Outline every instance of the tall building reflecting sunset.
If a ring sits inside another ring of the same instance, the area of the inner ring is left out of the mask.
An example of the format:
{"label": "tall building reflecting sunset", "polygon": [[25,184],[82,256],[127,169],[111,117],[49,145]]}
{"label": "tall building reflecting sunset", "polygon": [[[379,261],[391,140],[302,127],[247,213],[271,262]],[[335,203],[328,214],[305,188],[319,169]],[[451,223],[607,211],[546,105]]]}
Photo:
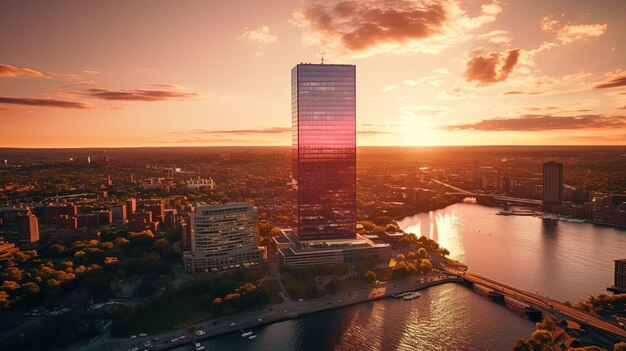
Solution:
{"label": "tall building reflecting sunset", "polygon": [[356,69],[355,65],[299,64],[292,69],[292,175],[294,211],[298,222],[296,233],[301,240],[354,238],[356,214],[356,120],[355,77]]}

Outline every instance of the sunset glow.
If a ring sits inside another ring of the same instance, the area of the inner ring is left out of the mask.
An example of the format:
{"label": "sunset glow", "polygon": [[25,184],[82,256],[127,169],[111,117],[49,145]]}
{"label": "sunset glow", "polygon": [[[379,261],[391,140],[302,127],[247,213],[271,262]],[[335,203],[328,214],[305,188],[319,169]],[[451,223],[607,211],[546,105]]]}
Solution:
{"label": "sunset glow", "polygon": [[325,63],[356,65],[357,145],[471,145],[626,144],[626,51],[624,45],[626,2],[622,1],[455,1],[335,1],[159,1],[122,2],[57,1],[36,3],[8,0],[0,4],[0,147],[67,147],[291,145],[290,68],[301,62],[319,63],[323,51]]}

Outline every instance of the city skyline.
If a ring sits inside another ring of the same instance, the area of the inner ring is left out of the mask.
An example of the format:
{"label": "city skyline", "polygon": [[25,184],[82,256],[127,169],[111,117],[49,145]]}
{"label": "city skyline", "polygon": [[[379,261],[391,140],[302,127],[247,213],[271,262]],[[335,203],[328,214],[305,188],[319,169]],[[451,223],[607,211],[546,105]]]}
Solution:
{"label": "city skyline", "polygon": [[34,7],[22,2],[0,3],[0,44],[6,49],[0,63],[0,147],[230,146],[290,144],[288,76],[284,70],[295,62],[320,62],[319,53],[325,52],[325,63],[348,63],[360,66],[357,87],[357,146],[485,145],[624,144],[626,139],[624,48],[619,46],[624,27],[620,17],[626,7],[621,1],[584,2],[557,1],[529,6],[523,1],[430,2],[390,1],[352,2],[281,1],[271,7],[255,2],[210,3],[191,1],[183,5],[166,1],[156,6],[143,2],[86,4],[68,1]]}

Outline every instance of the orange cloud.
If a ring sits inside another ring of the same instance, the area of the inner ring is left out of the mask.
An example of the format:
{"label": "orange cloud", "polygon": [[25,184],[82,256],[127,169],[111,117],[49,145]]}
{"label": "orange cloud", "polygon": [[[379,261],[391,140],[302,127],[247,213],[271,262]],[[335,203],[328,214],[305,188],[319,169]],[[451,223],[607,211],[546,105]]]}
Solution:
{"label": "orange cloud", "polygon": [[91,88],[84,91],[82,94],[91,97],[104,100],[127,101],[139,101],[152,102],[170,100],[178,100],[199,97],[199,94],[194,92],[177,91],[169,90],[145,90],[141,89],[129,90],[111,90],[95,88]]}
{"label": "orange cloud", "polygon": [[540,27],[543,31],[556,33],[556,39],[565,44],[578,40],[582,40],[594,37],[597,37],[605,33],[607,29],[607,24],[576,24],[568,23],[561,25],[558,20],[554,20],[554,16],[546,16],[541,19],[540,23]]}
{"label": "orange cloud", "polygon": [[469,32],[487,23],[494,21],[501,8],[497,2],[482,6],[480,15],[470,18],[464,9],[460,7],[460,3],[452,0],[444,1],[379,0],[367,1],[348,1],[309,2],[294,13],[291,22],[303,30],[305,42],[320,45],[338,53],[346,53],[358,56],[366,56],[382,52],[407,53],[423,52],[432,53],[438,52],[456,43],[470,40]]}
{"label": "orange cloud", "polygon": [[521,49],[515,49],[513,50],[509,50],[506,55],[492,52],[486,55],[481,55],[473,57],[466,63],[465,79],[468,81],[476,81],[482,85],[489,85],[493,83],[504,81],[509,75],[517,63]]}
{"label": "orange cloud", "polygon": [[5,64],[0,64],[0,78],[49,78],[43,73],[32,69],[26,68],[21,68]]}
{"label": "orange cloud", "polygon": [[265,43],[276,42],[278,38],[276,35],[271,34],[270,30],[268,26],[263,25],[257,29],[252,30],[246,27],[243,30],[241,34],[238,38],[240,40],[249,40],[254,41],[260,43]]}
{"label": "orange cloud", "polygon": [[302,10],[303,16],[313,31],[323,34],[331,38],[338,38],[345,47],[352,51],[360,51],[387,42],[403,43],[409,40],[419,39],[427,37],[438,31],[446,18],[445,9],[439,4],[427,4],[420,6],[411,1],[387,1],[369,2],[343,1],[335,3],[309,5]]}
{"label": "orange cloud", "polygon": [[597,85],[593,88],[598,89],[602,89],[616,87],[626,86],[626,74],[625,76],[619,77],[612,79],[607,82],[600,84]]}
{"label": "orange cloud", "polygon": [[626,127],[626,116],[587,115],[571,116],[535,115],[523,115],[518,117],[486,119],[475,123],[461,124],[445,126],[442,129],[451,130],[466,130],[489,131],[534,131],[557,130],[580,129],[609,128],[619,128]]}
{"label": "orange cloud", "polygon": [[92,105],[85,103],[81,102],[60,100],[51,99],[29,98],[20,98],[4,97],[0,97],[0,104],[26,105],[27,106],[51,107],[64,108],[70,108],[83,109],[90,108]]}

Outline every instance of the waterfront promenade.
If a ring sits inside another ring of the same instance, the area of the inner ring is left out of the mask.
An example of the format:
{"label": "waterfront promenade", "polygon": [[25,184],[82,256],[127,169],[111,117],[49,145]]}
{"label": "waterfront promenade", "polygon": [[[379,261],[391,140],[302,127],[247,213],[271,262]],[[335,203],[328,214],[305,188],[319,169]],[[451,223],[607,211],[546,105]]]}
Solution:
{"label": "waterfront promenade", "polygon": [[[130,350],[136,347],[142,350],[146,348],[145,344],[150,340],[159,339],[150,344],[149,350],[165,350],[225,334],[236,332],[286,320],[309,314],[385,298],[401,293],[423,289],[432,286],[450,282],[463,282],[461,278],[445,274],[441,275],[434,273],[425,278],[409,277],[402,280],[384,282],[375,287],[366,289],[339,293],[319,298],[299,301],[286,301],[278,304],[270,305],[261,310],[251,311],[243,311],[230,316],[226,316],[195,324],[194,326],[180,329],[165,333],[132,339],[128,338],[110,338],[107,332],[89,344],[70,348],[76,350],[94,351],[99,350]],[[202,330],[205,334],[197,335],[193,330]],[[176,342],[171,342],[175,338],[179,338]]]}

